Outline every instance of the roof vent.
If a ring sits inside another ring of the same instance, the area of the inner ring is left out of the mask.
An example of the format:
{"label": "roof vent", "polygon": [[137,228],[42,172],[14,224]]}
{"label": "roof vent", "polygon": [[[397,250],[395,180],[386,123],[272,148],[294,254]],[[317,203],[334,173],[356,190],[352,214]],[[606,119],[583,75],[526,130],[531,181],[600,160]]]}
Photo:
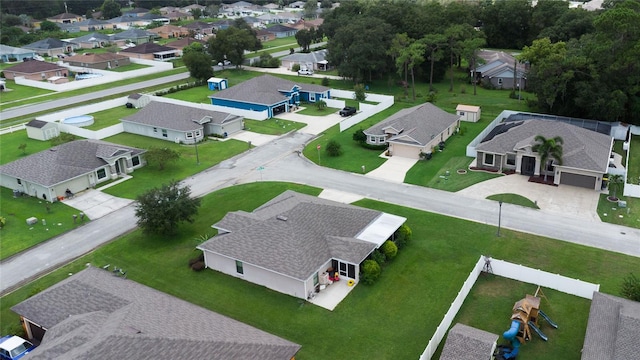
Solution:
{"label": "roof vent", "polygon": [[287,221],[288,218],[286,216],[282,215],[278,215],[277,214],[276,219],[283,221]]}

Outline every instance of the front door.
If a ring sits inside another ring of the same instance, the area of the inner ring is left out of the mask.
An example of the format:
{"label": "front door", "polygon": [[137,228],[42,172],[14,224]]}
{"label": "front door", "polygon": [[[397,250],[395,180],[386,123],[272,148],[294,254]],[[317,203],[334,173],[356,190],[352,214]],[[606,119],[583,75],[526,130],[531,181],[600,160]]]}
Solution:
{"label": "front door", "polygon": [[522,157],[521,170],[521,174],[530,176],[534,175],[535,171],[535,165],[536,161],[535,157],[525,156]]}
{"label": "front door", "polygon": [[115,163],[116,173],[119,174],[121,173],[120,164],[120,160],[117,160]]}

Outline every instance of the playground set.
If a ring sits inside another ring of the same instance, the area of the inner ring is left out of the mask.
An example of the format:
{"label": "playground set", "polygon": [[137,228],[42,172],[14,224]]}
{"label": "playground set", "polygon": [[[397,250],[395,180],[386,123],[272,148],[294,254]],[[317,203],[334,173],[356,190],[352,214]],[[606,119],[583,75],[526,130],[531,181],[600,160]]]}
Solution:
{"label": "playground set", "polygon": [[551,326],[557,329],[558,325],[545,314],[540,308],[540,299],[539,294],[546,298],[539,286],[534,295],[527,294],[525,298],[518,301],[514,304],[511,319],[511,327],[503,333],[504,340],[510,341],[510,345],[503,345],[499,346],[494,355],[497,360],[515,359],[518,355],[520,346],[531,339],[533,330],[542,340],[547,341],[549,337],[540,330],[538,319],[542,318]]}

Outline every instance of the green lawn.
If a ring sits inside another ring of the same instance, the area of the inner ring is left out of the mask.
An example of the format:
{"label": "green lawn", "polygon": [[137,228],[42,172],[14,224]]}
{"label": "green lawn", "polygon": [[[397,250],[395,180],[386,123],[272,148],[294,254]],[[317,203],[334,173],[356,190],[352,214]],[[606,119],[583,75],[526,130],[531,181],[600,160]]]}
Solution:
{"label": "green lawn", "polygon": [[503,194],[497,194],[486,197],[490,200],[501,201],[507,203],[528,207],[536,209],[540,209],[539,208],[536,203],[523,196],[516,194],[508,193]]}
{"label": "green lawn", "polygon": [[268,41],[262,43],[262,49],[253,53],[260,53],[266,50],[276,48],[280,51],[287,50],[292,47],[297,49],[299,46],[295,37],[296,36],[289,36],[291,37],[278,38]]}
{"label": "green lawn", "polygon": [[324,108],[320,109],[314,104],[310,103],[305,103],[300,105],[305,108],[296,112],[303,115],[318,116],[324,116],[328,115],[332,113],[336,113],[341,109],[337,108],[333,108],[325,106]]}
{"label": "green lawn", "polygon": [[[632,137],[630,144],[630,148],[631,152],[629,157],[628,172],[628,182],[634,184],[640,184],[640,136],[637,135]],[[620,154],[626,157],[626,151],[621,151]]]}
{"label": "green lawn", "polygon": [[192,145],[187,145],[126,133],[123,133],[104,139],[106,141],[144,149],[148,149],[152,147],[167,147],[180,152],[180,159],[167,165],[164,170],[160,170],[156,165],[148,165],[137,170],[132,174],[133,178],[104,190],[104,192],[115,196],[131,199],[135,199],[141,194],[150,189],[168,183],[171,179],[181,180],[189,176],[205,170],[226,159],[230,158],[247,150],[249,146],[244,142],[231,139],[224,141],[208,140],[197,145],[198,156],[200,163],[196,162],[196,147]]}
{"label": "green lawn", "polygon": [[[26,156],[34,154],[43,150],[48,149],[51,145],[49,141],[42,141],[28,138],[26,130],[21,130],[11,133],[5,134],[0,136],[0,165],[11,162]],[[23,144],[27,145],[23,152],[18,147]]]}
{"label": "green lawn", "polygon": [[[77,210],[68,206],[61,202],[50,203],[38,197],[25,196],[14,198],[12,189],[0,187],[0,216],[6,218],[6,224],[0,231],[0,260],[6,258],[81,225],[79,218],[74,225],[72,214],[78,214]],[[25,222],[28,217],[35,217],[39,220],[37,224],[30,226]],[[43,218],[47,224],[41,223]],[[90,221],[85,218],[85,222]]]}
{"label": "green lawn", "polygon": [[629,227],[640,228],[640,199],[636,198],[619,196],[620,199],[627,202],[627,208],[621,208],[614,202],[609,201],[606,194],[601,194],[598,205],[597,212],[601,220],[604,222],[627,226]]}
{"label": "green lawn", "polygon": [[[165,97],[197,103],[211,104],[211,101],[208,97],[216,92],[208,89],[207,85],[200,86],[165,95]],[[229,86],[233,86],[255,77],[263,75],[262,73],[243,70],[227,69],[215,74],[216,77],[228,79]]]}
{"label": "green lawn", "polygon": [[245,126],[245,130],[258,133],[270,135],[281,135],[289,132],[293,130],[297,130],[302,128],[306,126],[306,124],[277,118],[273,118],[260,121],[247,119],[244,120]]}
{"label": "green lawn", "polygon": [[141,64],[131,63],[126,65],[116,67],[109,70],[109,71],[118,72],[125,72],[135,70],[142,69],[150,67],[151,66]]}
{"label": "green lawn", "polygon": [[[3,333],[20,332],[19,318],[8,309],[20,301],[83,268],[87,262],[100,267],[108,263],[125,269],[129,278],[300,344],[302,349],[296,358],[301,360],[340,358],[383,359],[413,359],[420,355],[480,254],[490,254],[497,258],[600,284],[603,292],[617,294],[622,278],[632,269],[640,267],[640,259],[531,235],[504,230],[501,237],[495,237],[495,227],[369,200],[358,201],[358,205],[406,217],[413,232],[413,240],[384,271],[379,281],[373,286],[358,285],[346,299],[332,312],[285,295],[210,270],[191,272],[186,261],[199,253],[194,250],[200,236],[214,234],[210,226],[229,211],[240,210],[251,211],[285,189],[292,188],[315,194],[320,191],[293,184],[271,183],[253,183],[231,187],[203,197],[202,206],[194,223],[181,225],[177,236],[156,237],[135,231],[4,297],[0,303],[1,329]],[[544,307],[563,328],[576,325],[569,341],[553,333],[559,341],[551,341],[543,346],[523,346],[523,357],[542,359],[579,359],[583,333],[580,327],[586,320],[587,315],[584,302],[560,297],[545,289],[553,305]],[[507,330],[512,303],[535,287],[527,285],[504,298],[501,302],[485,301],[481,312],[489,318],[498,330]]]}
{"label": "green lawn", "polygon": [[120,119],[135,114],[139,109],[132,108],[132,109],[127,108],[124,106],[117,107],[89,114],[94,117],[94,124],[83,128],[90,130],[97,130],[121,123]]}
{"label": "green lawn", "polygon": [[[27,98],[37,97],[41,95],[53,94],[56,92],[17,84],[12,80],[6,80],[6,87],[9,91],[4,91],[0,93],[0,109],[6,109],[14,106],[13,103],[20,103],[21,105],[25,104],[23,99]],[[39,101],[44,101],[41,97]],[[45,99],[49,99],[48,95]]]}

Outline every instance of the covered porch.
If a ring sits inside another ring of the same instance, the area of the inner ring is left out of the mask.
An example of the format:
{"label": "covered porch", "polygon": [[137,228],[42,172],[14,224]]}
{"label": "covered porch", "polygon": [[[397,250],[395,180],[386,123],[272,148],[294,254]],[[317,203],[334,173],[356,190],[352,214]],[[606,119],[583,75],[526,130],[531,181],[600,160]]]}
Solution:
{"label": "covered porch", "polygon": [[324,308],[331,311],[343,300],[344,300],[351,291],[356,287],[357,283],[354,282],[352,286],[349,286],[349,278],[344,277],[340,280],[327,285],[323,285],[324,287],[312,297],[307,300],[309,302],[313,304]]}

